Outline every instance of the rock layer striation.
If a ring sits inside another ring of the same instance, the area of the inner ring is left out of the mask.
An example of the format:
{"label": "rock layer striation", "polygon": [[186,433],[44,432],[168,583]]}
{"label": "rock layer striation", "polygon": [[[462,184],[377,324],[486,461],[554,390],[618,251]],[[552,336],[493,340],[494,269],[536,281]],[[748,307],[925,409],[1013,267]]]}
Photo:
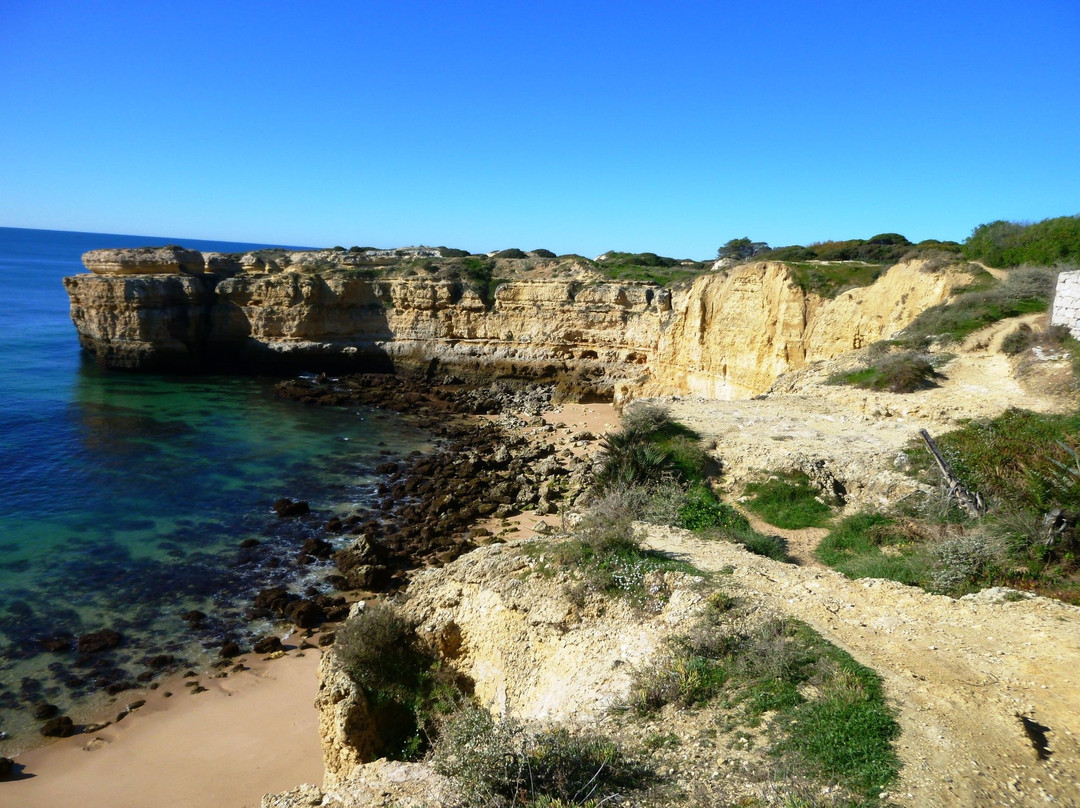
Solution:
{"label": "rock layer striation", "polygon": [[464,376],[573,379],[578,394],[617,398],[638,393],[696,393],[718,398],[742,398],[765,392],[780,374],[896,334],[924,309],[942,302],[970,277],[958,270],[930,271],[919,261],[896,264],[873,284],[826,299],[800,287],[790,267],[778,262],[758,262],[702,276],[673,290],[644,282],[612,281],[582,265],[506,261],[495,268],[509,279],[477,283],[466,277],[448,277],[432,266],[395,274],[378,265],[363,264],[354,254],[334,251],[206,256],[178,249],[95,251],[83,257],[92,273],[64,279],[81,345],[108,368],[181,371],[222,368],[272,371],[385,371],[404,367]]}

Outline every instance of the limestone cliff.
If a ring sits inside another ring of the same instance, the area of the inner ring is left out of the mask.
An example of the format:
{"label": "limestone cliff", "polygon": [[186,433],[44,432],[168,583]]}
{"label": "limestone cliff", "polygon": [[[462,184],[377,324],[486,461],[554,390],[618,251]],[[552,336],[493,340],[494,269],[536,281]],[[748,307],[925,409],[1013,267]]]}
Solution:
{"label": "limestone cliff", "polygon": [[[664,639],[687,625],[704,601],[699,579],[681,573],[653,571],[645,584],[657,599],[656,608],[643,614],[626,602],[600,593],[580,591],[571,571],[546,569],[543,557],[533,557],[514,546],[494,545],[473,551],[445,567],[423,571],[412,580],[403,610],[442,660],[473,683],[476,701],[494,714],[528,721],[587,722],[627,699],[635,666],[645,664],[663,645]],[[325,770],[324,788],[329,794],[354,792],[357,780],[373,776],[374,727],[362,692],[344,671],[337,644],[327,651],[320,664],[320,689],[316,698]]]}
{"label": "limestone cliff", "polygon": [[254,253],[241,256],[208,255],[196,261],[173,250],[88,252],[84,262],[95,273],[65,279],[80,343],[106,367],[170,370],[224,367],[268,370],[388,370],[401,366],[465,375],[577,380],[580,392],[610,395],[692,392],[725,399],[761,394],[780,374],[898,332],[923,309],[941,302],[969,276],[961,271],[924,271],[919,262],[896,265],[874,283],[826,300],[801,288],[786,264],[760,262],[702,276],[674,291],[648,283],[611,281],[588,267],[554,260],[505,261],[487,265],[488,276],[480,283],[431,262],[386,268],[389,257],[327,251]]}

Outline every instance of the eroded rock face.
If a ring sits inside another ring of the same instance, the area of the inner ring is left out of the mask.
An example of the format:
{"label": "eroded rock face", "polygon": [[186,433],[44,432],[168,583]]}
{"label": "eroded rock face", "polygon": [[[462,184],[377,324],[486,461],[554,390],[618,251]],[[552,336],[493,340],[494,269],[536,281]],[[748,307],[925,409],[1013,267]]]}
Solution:
{"label": "eroded rock face", "polygon": [[387,371],[403,367],[431,372],[439,368],[467,379],[497,375],[549,380],[577,377],[582,394],[618,399],[639,394],[695,393],[718,398],[744,398],[766,391],[779,375],[898,332],[926,307],[940,303],[968,276],[961,272],[922,272],[918,262],[894,266],[872,285],[825,300],[798,287],[785,264],[761,262],[699,277],[692,285],[675,292],[649,284],[537,272],[497,284],[486,301],[463,281],[439,277],[377,277],[369,270],[352,266],[355,255],[333,251],[211,256],[205,266],[174,251],[150,260],[164,250],[94,251],[83,259],[95,273],[65,279],[80,343],[106,367],[161,370],[218,367],[286,372],[294,370]]}
{"label": "eroded rock face", "polygon": [[[497,715],[510,715],[524,720],[587,721],[627,698],[634,668],[650,658],[673,630],[693,619],[703,596],[689,575],[656,572],[646,586],[665,594],[650,614],[637,611],[625,601],[595,593],[576,593],[569,574],[552,576],[532,569],[541,563],[512,548],[498,545],[478,549],[445,566],[416,573],[402,608],[424,640],[444,662],[473,683],[476,701]],[[320,663],[320,689],[316,699],[326,774],[323,789],[332,790],[364,776],[365,766],[377,755],[378,743],[366,699],[346,672],[335,648],[329,649]]]}
{"label": "eroded rock face", "polygon": [[205,267],[204,257],[201,252],[176,246],[120,249],[107,249],[91,251],[84,254],[82,260],[87,269],[94,274],[107,275],[142,275],[157,274],[202,273]]}

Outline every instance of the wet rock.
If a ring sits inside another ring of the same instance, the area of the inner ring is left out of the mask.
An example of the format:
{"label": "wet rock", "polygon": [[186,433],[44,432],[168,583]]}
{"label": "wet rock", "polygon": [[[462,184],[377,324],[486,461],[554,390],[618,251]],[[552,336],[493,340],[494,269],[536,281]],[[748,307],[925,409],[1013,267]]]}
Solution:
{"label": "wet rock", "polygon": [[269,654],[284,650],[280,638],[275,635],[269,635],[256,641],[253,647],[254,652],[258,654]]}
{"label": "wet rock", "polygon": [[342,520],[337,517],[332,517],[324,526],[324,530],[329,533],[335,534],[343,532],[344,526]]}
{"label": "wet rock", "polygon": [[5,780],[11,778],[14,773],[14,768],[15,764],[13,760],[6,757],[0,757],[0,780]]}
{"label": "wet rock", "polygon": [[174,656],[170,654],[159,654],[145,660],[145,664],[152,670],[159,671],[175,662]]}
{"label": "wet rock", "polygon": [[77,649],[80,654],[93,654],[118,647],[123,640],[122,634],[109,628],[103,630],[79,636],[77,644]]}
{"label": "wet rock", "polygon": [[290,594],[284,587],[278,586],[268,588],[261,591],[257,594],[254,600],[254,605],[256,609],[267,610],[280,615],[291,600],[295,599],[295,596]]}
{"label": "wet rock", "polygon": [[304,515],[310,513],[310,507],[308,502],[293,500],[289,498],[280,498],[273,503],[273,508],[279,517],[283,518]]}
{"label": "wet rock", "polygon": [[74,641],[73,635],[57,635],[57,636],[39,639],[39,643],[44,650],[51,652],[62,652],[70,650]]}
{"label": "wet rock", "polygon": [[310,538],[301,546],[300,553],[304,555],[309,555],[317,558],[324,559],[330,558],[333,553],[333,546],[328,542],[319,538]]}
{"label": "wet rock", "polygon": [[61,716],[50,719],[40,729],[40,733],[46,737],[66,737],[75,734],[75,727],[71,718],[67,716]]}
{"label": "wet rock", "polygon": [[205,613],[198,610],[192,610],[185,613],[181,616],[181,619],[188,623],[193,628],[198,627],[205,620],[207,616]]}
{"label": "wet rock", "polygon": [[313,628],[322,624],[326,620],[326,615],[322,607],[310,600],[302,599],[289,603],[284,610],[284,615],[299,628]]}
{"label": "wet rock", "polygon": [[318,645],[321,647],[325,647],[333,644],[336,636],[335,632],[326,632],[318,637]]}
{"label": "wet rock", "polygon": [[223,659],[230,659],[240,655],[241,651],[239,644],[234,641],[226,641],[221,647],[219,651],[219,656]]}
{"label": "wet rock", "polygon": [[258,546],[262,543],[258,539],[252,538],[241,541],[239,546],[243,549],[250,549]]}
{"label": "wet rock", "polygon": [[60,709],[54,704],[45,702],[41,702],[34,705],[31,710],[33,717],[37,720],[45,720],[56,716]]}

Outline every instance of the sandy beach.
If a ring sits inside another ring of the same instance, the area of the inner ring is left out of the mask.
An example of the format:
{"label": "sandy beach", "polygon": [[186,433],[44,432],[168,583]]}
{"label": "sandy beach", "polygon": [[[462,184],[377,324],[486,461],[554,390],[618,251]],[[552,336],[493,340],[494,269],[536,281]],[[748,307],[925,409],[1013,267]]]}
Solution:
{"label": "sandy beach", "polygon": [[[192,694],[182,679],[172,679],[145,696],[147,704],[101,731],[73,736],[17,756],[15,763],[23,767],[18,779],[0,783],[0,805],[27,808],[258,808],[263,793],[285,790],[306,782],[321,783],[323,774],[314,700],[317,689],[318,650],[306,648],[266,662],[248,654],[250,669],[218,680],[205,674],[196,679],[207,691]],[[125,694],[117,709],[141,695]]]}
{"label": "sandy beach", "polygon": [[[247,655],[248,670],[217,680],[211,670],[194,679],[172,678],[148,693],[125,693],[116,703],[117,712],[133,700],[145,698],[147,704],[100,731],[72,736],[19,755],[14,761],[21,767],[17,780],[0,783],[0,804],[30,808],[147,808],[257,808],[264,793],[287,790],[303,783],[322,783],[323,774],[317,715],[313,702],[318,686],[316,672],[320,652],[313,648],[294,650],[274,661]],[[618,423],[618,416],[610,404],[567,404],[543,415],[547,424],[563,425],[548,438],[557,445],[583,429],[601,435]],[[540,517],[528,512],[509,521],[513,538],[530,538]],[[206,688],[205,692],[191,693],[193,681]],[[586,451],[575,446],[575,455]]]}

